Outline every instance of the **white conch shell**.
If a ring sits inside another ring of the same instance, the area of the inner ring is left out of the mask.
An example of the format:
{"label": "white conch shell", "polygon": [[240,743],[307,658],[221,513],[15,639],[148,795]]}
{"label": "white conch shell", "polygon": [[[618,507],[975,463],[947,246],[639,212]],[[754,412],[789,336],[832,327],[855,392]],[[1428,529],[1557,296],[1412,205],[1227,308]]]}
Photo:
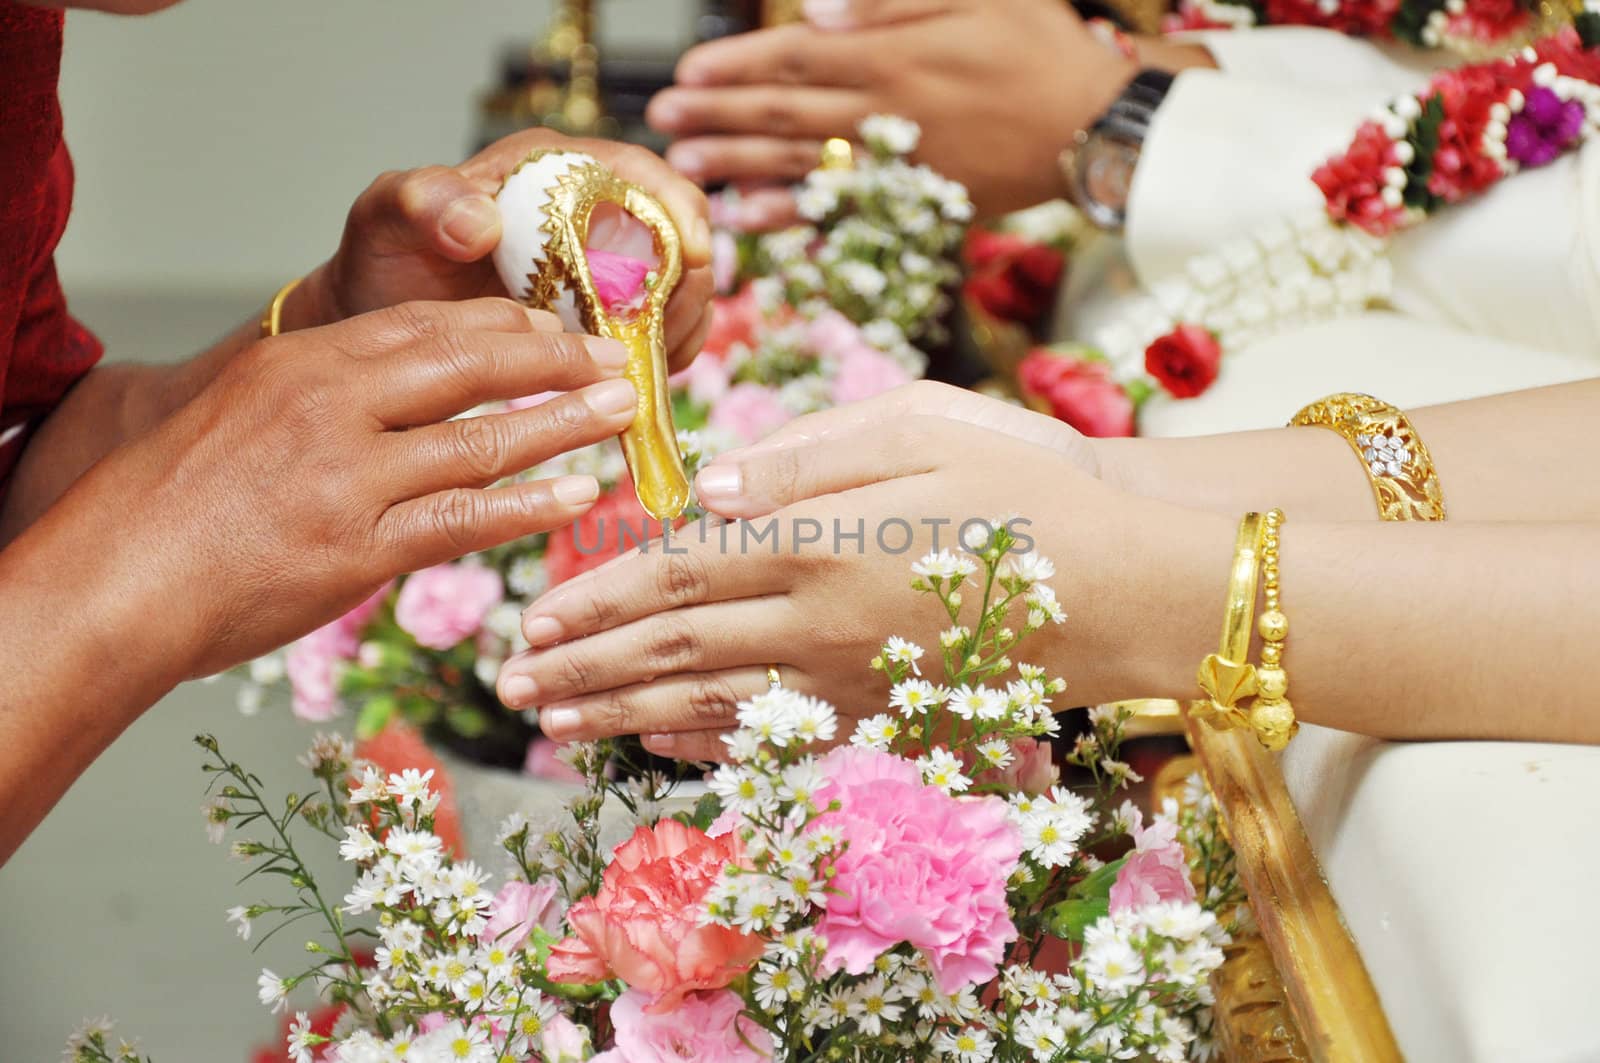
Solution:
{"label": "white conch shell", "polygon": [[[592,156],[577,152],[556,152],[538,156],[522,164],[505,182],[497,197],[502,217],[502,238],[492,257],[498,273],[512,298],[534,306],[533,298],[535,283],[551,269],[549,252],[552,238],[547,222],[554,191],[561,178],[582,167],[600,165]],[[562,279],[544,306],[556,313],[569,330],[581,331],[584,327],[577,309],[576,294],[572,284]]]}
{"label": "white conch shell", "polygon": [[[682,274],[681,240],[664,208],[643,190],[620,180],[595,158],[582,152],[534,153],[507,177],[496,199],[502,216],[502,237],[493,259],[508,293],[528,306],[555,311],[568,329],[618,339],[630,349],[626,374],[639,396],[639,412],[620,437],[640,502],[652,516],[664,520],[680,516],[688,502],[690,487],[673,424],[664,339],[666,305]],[[615,216],[600,218],[595,209],[604,203],[617,208],[649,230],[658,266],[647,280],[642,304],[612,316],[596,291],[586,248],[590,238],[615,222]]]}

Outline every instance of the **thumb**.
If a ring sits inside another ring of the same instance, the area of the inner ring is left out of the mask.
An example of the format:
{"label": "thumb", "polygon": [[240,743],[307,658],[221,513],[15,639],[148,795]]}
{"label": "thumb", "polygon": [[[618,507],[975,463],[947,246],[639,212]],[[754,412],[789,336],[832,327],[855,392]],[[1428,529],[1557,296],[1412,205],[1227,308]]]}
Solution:
{"label": "thumb", "polygon": [[382,175],[358,198],[350,213],[346,235],[381,253],[433,251],[454,262],[474,262],[490,254],[500,241],[501,227],[499,212],[494,200],[481,187],[452,168],[437,166]]}

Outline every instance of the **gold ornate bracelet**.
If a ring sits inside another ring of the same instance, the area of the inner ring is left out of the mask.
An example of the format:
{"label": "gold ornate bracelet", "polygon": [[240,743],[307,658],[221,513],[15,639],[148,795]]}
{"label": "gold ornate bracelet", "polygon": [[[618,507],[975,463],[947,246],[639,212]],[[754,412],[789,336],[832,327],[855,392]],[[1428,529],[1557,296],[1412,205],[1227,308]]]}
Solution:
{"label": "gold ornate bracelet", "polygon": [[263,339],[280,335],[283,308],[288,298],[305,278],[301,277],[290,281],[279,290],[264,310],[260,323],[260,334]]}
{"label": "gold ornate bracelet", "polygon": [[1359,455],[1370,478],[1381,519],[1388,521],[1403,520],[1439,521],[1445,519],[1445,505],[1431,455],[1405,414],[1395,407],[1370,396],[1351,392],[1329,396],[1298,411],[1289,425],[1327,428],[1342,436]]}

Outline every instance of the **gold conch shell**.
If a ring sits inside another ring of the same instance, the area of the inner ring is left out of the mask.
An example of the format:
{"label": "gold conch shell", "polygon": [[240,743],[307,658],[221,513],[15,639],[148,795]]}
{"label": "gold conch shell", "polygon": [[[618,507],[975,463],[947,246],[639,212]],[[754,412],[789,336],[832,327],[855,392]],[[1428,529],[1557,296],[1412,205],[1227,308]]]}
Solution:
{"label": "gold conch shell", "polygon": [[1255,667],[1250,664],[1231,661],[1216,654],[1210,654],[1204,659],[1199,667],[1197,680],[1210,700],[1196,703],[1191,709],[1192,714],[1223,730],[1248,725],[1248,718],[1244,710],[1238,706],[1238,700],[1256,695],[1258,691]]}
{"label": "gold conch shell", "polygon": [[[506,178],[497,197],[503,220],[502,240],[494,258],[507,291],[528,306],[555,311],[569,328],[622,341],[630,351],[625,375],[638,395],[638,414],[619,439],[641,504],[654,519],[669,520],[682,514],[689,500],[690,485],[673,424],[665,342],[665,308],[682,275],[681,239],[665,209],[645,191],[619,179],[593,157],[579,152],[542,151],[533,153]],[[616,205],[651,231],[659,264],[641,307],[627,319],[611,316],[596,291],[586,252],[591,213],[603,202]]]}

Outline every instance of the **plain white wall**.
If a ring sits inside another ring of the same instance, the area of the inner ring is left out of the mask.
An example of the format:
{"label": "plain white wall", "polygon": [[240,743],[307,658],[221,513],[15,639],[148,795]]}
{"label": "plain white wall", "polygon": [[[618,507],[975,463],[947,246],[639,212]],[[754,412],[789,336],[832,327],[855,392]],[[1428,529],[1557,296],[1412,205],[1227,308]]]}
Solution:
{"label": "plain white wall", "polygon": [[[67,134],[78,168],[77,199],[59,260],[68,288],[190,291],[197,288],[271,291],[320,260],[335,246],[350,200],[383,169],[459,161],[471,144],[475,101],[495,77],[503,45],[533,38],[551,15],[551,0],[191,0],[167,12],[134,20],[81,12],[69,15],[62,85]],[[675,49],[691,38],[694,0],[604,0],[598,6],[602,43]]]}

